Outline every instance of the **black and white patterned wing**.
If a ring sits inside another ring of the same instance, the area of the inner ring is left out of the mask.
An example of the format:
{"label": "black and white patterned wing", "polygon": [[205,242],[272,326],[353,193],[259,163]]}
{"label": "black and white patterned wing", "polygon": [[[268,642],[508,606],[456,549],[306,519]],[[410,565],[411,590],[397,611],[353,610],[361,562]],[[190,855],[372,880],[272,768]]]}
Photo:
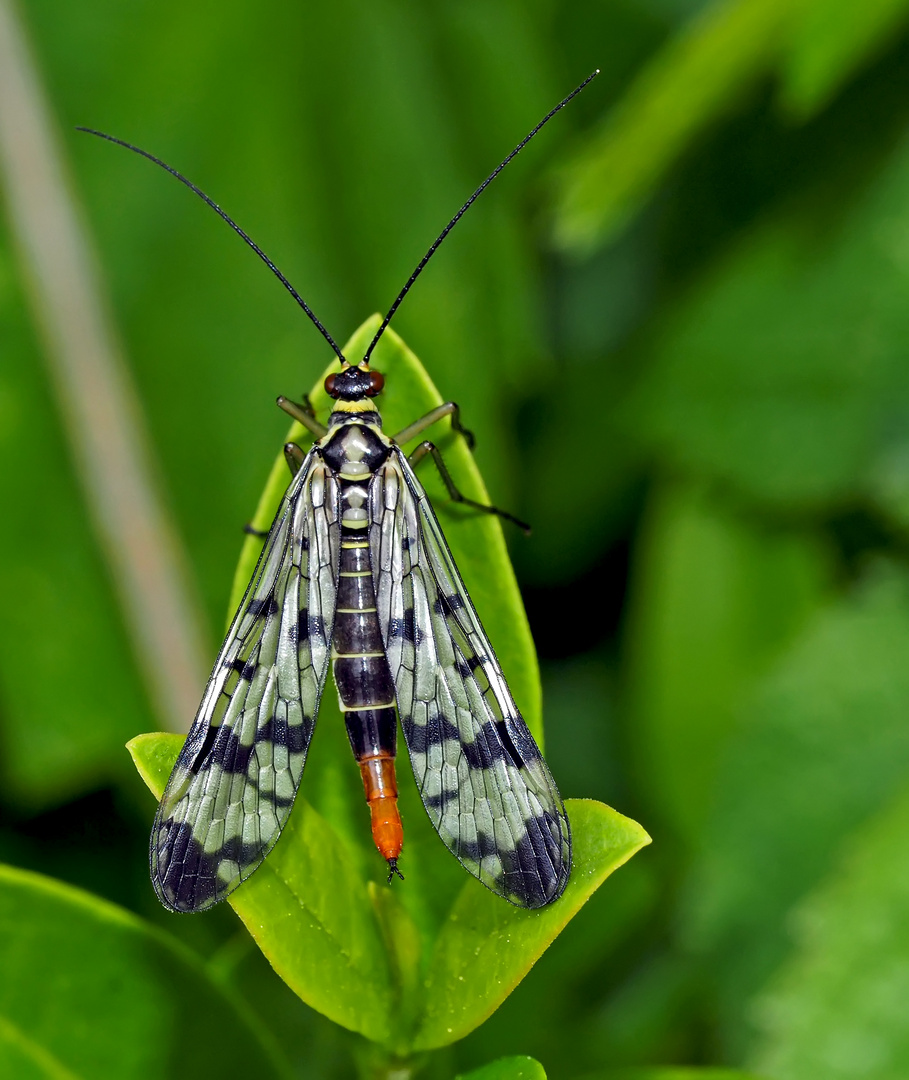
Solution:
{"label": "black and white patterned wing", "polygon": [[431,505],[405,456],[396,448],[372,484],[370,542],[380,624],[395,685],[399,713],[414,772],[427,813],[443,841],[469,871],[494,892],[520,907],[537,908],[554,901],[565,888],[570,869],[571,843],[569,824],[557,787],[513,699],[495,655],[461,579]]}
{"label": "black and white patterned wing", "polygon": [[198,712],[163,795],[152,831],[150,854],[152,880],[161,903],[177,912],[204,911],[225,897],[258,867],[286,824],[301,777],[328,666],[337,587],[340,546],[338,483],[313,449],[291,483],[276,516],[250,584],[221,649]]}

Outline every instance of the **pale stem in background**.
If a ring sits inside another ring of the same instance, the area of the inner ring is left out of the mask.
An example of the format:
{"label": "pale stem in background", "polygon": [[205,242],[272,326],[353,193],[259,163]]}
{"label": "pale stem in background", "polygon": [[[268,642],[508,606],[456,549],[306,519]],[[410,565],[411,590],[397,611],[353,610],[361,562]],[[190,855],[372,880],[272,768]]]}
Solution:
{"label": "pale stem in background", "polygon": [[12,0],[0,0],[0,169],[12,231],[17,242],[58,403],[100,541],[111,570],[138,661],[161,722],[168,730],[185,731],[194,715],[207,674],[202,620],[176,533],[158,489],[145,422],[107,308],[97,267],[66,175],[54,125]]}

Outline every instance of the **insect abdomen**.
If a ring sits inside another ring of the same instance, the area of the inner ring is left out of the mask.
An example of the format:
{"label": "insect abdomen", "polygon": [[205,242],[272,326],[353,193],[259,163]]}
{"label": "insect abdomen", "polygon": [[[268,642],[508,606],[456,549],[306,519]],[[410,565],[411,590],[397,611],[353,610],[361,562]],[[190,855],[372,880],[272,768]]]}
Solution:
{"label": "insect abdomen", "polygon": [[[334,676],[351,746],[360,767],[367,802],[370,808],[373,838],[378,849],[394,871],[403,844],[403,830],[398,810],[394,760],[396,752],[396,711],[394,705],[394,687],[379,628],[368,542],[355,526],[342,525],[339,584],[332,647]],[[342,493],[342,514],[350,505]]]}

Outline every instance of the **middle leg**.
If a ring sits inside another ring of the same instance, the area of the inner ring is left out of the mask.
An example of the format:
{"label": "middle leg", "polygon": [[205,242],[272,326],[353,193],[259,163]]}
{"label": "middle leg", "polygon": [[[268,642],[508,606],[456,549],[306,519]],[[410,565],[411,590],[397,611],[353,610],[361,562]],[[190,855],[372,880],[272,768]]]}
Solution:
{"label": "middle leg", "polygon": [[415,467],[424,457],[431,456],[442,479],[452,501],[470,506],[476,509],[502,518],[513,523],[523,530],[529,536],[532,530],[529,525],[509,513],[494,506],[480,503],[465,496],[461,493],[450,474],[438,449],[434,444],[428,441],[423,441],[415,449],[409,457],[409,462]]}

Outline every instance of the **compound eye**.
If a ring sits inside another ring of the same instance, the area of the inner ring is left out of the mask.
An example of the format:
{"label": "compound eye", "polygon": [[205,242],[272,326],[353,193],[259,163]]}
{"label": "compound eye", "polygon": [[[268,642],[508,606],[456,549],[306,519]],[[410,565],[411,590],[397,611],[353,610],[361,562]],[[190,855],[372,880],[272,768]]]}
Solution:
{"label": "compound eye", "polygon": [[337,396],[336,385],[336,374],[332,373],[327,376],[325,380],[324,387],[326,392],[330,397],[334,398]]}
{"label": "compound eye", "polygon": [[367,391],[367,396],[376,396],[381,393],[384,387],[384,377],[379,371],[369,371],[369,387]]}

